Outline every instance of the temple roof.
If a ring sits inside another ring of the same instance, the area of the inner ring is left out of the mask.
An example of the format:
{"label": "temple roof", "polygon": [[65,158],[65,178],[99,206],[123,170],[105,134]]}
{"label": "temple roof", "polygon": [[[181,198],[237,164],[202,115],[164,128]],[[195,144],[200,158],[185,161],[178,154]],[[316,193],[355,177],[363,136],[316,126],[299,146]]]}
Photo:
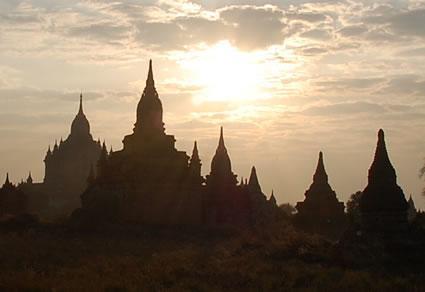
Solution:
{"label": "temple roof", "polygon": [[323,154],[320,150],[319,155],[319,157],[315,173],[313,176],[313,181],[316,182],[322,182],[326,183],[328,182],[328,178],[324,165],[323,158]]}
{"label": "temple roof", "polygon": [[319,157],[317,165],[316,170],[313,176],[313,182],[305,193],[306,201],[313,201],[317,202],[319,201],[328,203],[332,201],[334,203],[338,203],[337,199],[336,194],[329,184],[328,180],[328,176],[325,170],[324,164],[323,153],[319,151]]}
{"label": "temple roof", "polygon": [[269,202],[270,202],[275,205],[277,205],[277,203],[276,199],[274,195],[274,191],[272,189],[271,197],[270,195]]}
{"label": "temple roof", "polygon": [[396,172],[390,161],[386,147],[384,135],[384,132],[381,128],[378,133],[378,139],[374,159],[368,173],[368,184],[363,192],[360,203],[361,210],[367,212],[378,212],[382,210],[389,210],[394,211],[398,210],[405,211],[407,208],[407,202],[401,188],[397,185],[396,178]]}
{"label": "temple roof", "polygon": [[249,188],[254,191],[261,192],[261,188],[258,179],[255,166],[253,166],[251,170],[250,176],[248,184]]}
{"label": "temple roof", "polygon": [[83,109],[82,94],[81,92],[80,97],[79,110],[71,125],[71,132],[70,136],[74,137],[77,136],[89,136],[90,134],[90,127],[89,122],[85,115]]}
{"label": "temple roof", "polygon": [[5,189],[13,187],[13,184],[10,182],[9,177],[9,173],[7,173],[6,176],[5,183],[3,185],[3,189]]}
{"label": "temple roof", "polygon": [[194,145],[191,158],[190,157],[190,162],[191,164],[195,163],[199,163],[200,161],[199,153],[198,151],[197,144],[197,140],[196,142],[195,140]]}
{"label": "temple roof", "polygon": [[369,171],[368,179],[369,183],[389,183],[396,184],[396,174],[395,170],[390,161],[386,147],[384,135],[384,132],[381,128],[378,133],[378,140],[375,153],[374,159]]}
{"label": "temple roof", "polygon": [[224,141],[223,127],[221,127],[220,130],[220,136],[218,146],[216,150],[216,152],[212,160],[211,167],[211,174],[216,175],[214,174],[223,175],[231,175],[233,176],[231,167],[231,163],[230,158],[227,152]]}
{"label": "temple roof", "polygon": [[26,181],[27,183],[32,184],[33,183],[33,179],[31,173],[31,172],[30,170],[28,177]]}
{"label": "temple roof", "polygon": [[137,119],[135,125],[135,132],[160,133],[164,133],[163,114],[163,110],[161,101],[155,87],[154,76],[153,78],[152,59],[149,62],[149,69],[145,87],[142,95],[137,107]]}

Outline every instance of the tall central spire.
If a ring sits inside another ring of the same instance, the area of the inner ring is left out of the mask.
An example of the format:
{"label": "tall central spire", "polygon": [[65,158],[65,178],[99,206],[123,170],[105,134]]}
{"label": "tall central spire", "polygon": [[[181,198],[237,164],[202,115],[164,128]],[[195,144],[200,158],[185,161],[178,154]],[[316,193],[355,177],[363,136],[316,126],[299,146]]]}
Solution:
{"label": "tall central spire", "polygon": [[315,173],[313,177],[313,181],[317,183],[320,182],[328,183],[328,178],[324,165],[323,158],[323,154],[320,150],[319,154],[319,157],[318,162]]}
{"label": "tall central spire", "polygon": [[220,130],[220,135],[219,142],[218,146],[217,151],[223,151],[227,152],[227,150],[225,146],[224,141],[223,128],[221,125]]}
{"label": "tall central spire", "polygon": [[220,130],[220,136],[218,146],[216,150],[216,152],[212,160],[211,167],[211,173],[214,174],[222,175],[226,176],[228,175],[232,175],[231,164],[230,158],[227,152],[224,141],[223,127],[221,127]]}
{"label": "tall central spire", "polygon": [[153,75],[152,60],[150,60],[148,74],[145,87],[137,108],[137,120],[135,124],[134,133],[156,134],[164,134],[163,111],[162,104],[156,91],[154,79]]}
{"label": "tall central spire", "polygon": [[149,67],[148,76],[146,82],[146,87],[150,87],[150,86],[154,87],[155,86],[154,82],[152,66],[152,61],[150,58],[149,63]]}
{"label": "tall central spire", "polygon": [[249,179],[248,186],[249,186],[251,190],[259,192],[261,192],[261,188],[259,183],[256,171],[256,168],[253,166],[251,170],[250,178]]}
{"label": "tall central spire", "polygon": [[80,98],[79,109],[78,114],[84,114],[83,110],[82,97],[82,91],[80,94]]}
{"label": "tall central spire", "polygon": [[83,111],[83,97],[82,93],[80,93],[79,100],[79,108],[78,112],[71,125],[71,136],[90,136],[90,127],[89,122],[85,115]]}
{"label": "tall central spire", "polygon": [[390,161],[386,147],[384,135],[384,132],[381,128],[378,133],[378,140],[375,153],[374,160],[369,170],[368,179],[369,183],[380,183],[384,182],[391,183],[396,183],[396,174],[395,170]]}

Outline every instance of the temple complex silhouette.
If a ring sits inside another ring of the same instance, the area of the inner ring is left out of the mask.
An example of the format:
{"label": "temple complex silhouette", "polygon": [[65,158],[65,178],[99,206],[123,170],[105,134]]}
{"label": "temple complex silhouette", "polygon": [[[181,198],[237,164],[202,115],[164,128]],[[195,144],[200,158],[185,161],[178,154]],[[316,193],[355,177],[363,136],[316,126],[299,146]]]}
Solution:
{"label": "temple complex silhouette", "polygon": [[74,212],[73,217],[86,222],[116,222],[139,223],[153,225],[186,225],[199,226],[248,225],[262,218],[254,218],[254,209],[262,208],[269,209],[265,214],[273,213],[277,206],[269,203],[261,191],[254,167],[248,185],[238,185],[237,176],[232,171],[231,162],[225,146],[223,128],[221,128],[218,146],[211,163],[211,173],[204,179],[201,174],[201,162],[196,141],[190,158],[185,152],[176,149],[174,136],[165,133],[162,103],[157,92],[153,75],[152,61],[150,61],[146,84],[137,108],[133,133],[124,137],[122,150],[107,153],[106,148],[102,150],[97,166],[96,177],[90,176],[90,185],[81,197],[82,207]]}
{"label": "temple complex silhouette", "polygon": [[[0,192],[0,214],[18,215],[25,213],[42,214],[54,211],[64,214],[72,214],[70,221],[83,224],[95,224],[112,223],[175,226],[206,226],[210,227],[233,226],[252,226],[276,220],[283,212],[277,205],[273,192],[268,200],[261,188],[256,168],[252,167],[249,180],[239,179],[233,171],[230,156],[225,144],[224,128],[220,128],[217,148],[211,161],[209,174],[204,177],[201,173],[202,165],[198,144],[195,140],[191,156],[175,147],[176,137],[166,133],[163,120],[163,107],[155,86],[152,65],[150,60],[146,84],[136,110],[136,120],[132,133],[124,137],[122,150],[108,152],[105,142],[95,141],[90,132],[90,124],[83,110],[83,97],[81,93],[78,113],[72,122],[69,136],[48,149],[45,158],[45,175],[43,183],[34,183],[30,172],[27,179],[16,186],[11,183],[8,174]],[[368,175],[368,184],[360,196],[361,231],[378,233],[406,231],[416,215],[416,211],[412,198],[407,202],[402,189],[397,185],[396,172],[389,159],[385,143],[383,130],[379,130],[375,156]],[[309,232],[333,236],[341,234],[347,228],[347,217],[344,210],[344,203],[339,201],[335,192],[329,183],[321,151],[312,183],[305,193],[305,199],[296,204],[295,225]]]}

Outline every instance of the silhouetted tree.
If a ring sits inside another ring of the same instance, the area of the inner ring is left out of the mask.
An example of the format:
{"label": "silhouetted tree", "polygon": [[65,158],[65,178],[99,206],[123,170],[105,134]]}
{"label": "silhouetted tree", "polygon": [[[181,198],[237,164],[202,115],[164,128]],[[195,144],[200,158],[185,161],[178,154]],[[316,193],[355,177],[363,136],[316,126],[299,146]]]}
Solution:
{"label": "silhouetted tree", "polygon": [[284,203],[286,204],[281,204],[279,207],[286,215],[291,216],[295,214],[296,212],[296,210],[294,206],[289,203]]}
{"label": "silhouetted tree", "polygon": [[361,217],[359,205],[360,203],[360,199],[362,195],[362,191],[357,191],[357,192],[351,195],[349,200],[347,202],[346,207],[347,213],[349,218],[352,223],[359,224],[360,222],[360,217]]}

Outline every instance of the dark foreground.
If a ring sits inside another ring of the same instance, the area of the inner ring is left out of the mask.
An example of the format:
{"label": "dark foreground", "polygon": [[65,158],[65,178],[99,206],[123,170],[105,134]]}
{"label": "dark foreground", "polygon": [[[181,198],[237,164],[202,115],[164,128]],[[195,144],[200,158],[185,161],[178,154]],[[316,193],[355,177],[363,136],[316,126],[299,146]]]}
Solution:
{"label": "dark foreground", "polygon": [[177,230],[112,229],[100,231],[75,231],[56,225],[41,225],[20,230],[0,230],[0,291],[22,290],[57,291],[161,291],[165,290],[184,291],[338,291],[421,291],[425,290],[425,267],[416,267],[375,265],[357,266],[346,262],[340,257],[336,244],[317,237],[310,236],[294,231],[290,225],[273,230],[263,230],[254,232],[184,232]]}

